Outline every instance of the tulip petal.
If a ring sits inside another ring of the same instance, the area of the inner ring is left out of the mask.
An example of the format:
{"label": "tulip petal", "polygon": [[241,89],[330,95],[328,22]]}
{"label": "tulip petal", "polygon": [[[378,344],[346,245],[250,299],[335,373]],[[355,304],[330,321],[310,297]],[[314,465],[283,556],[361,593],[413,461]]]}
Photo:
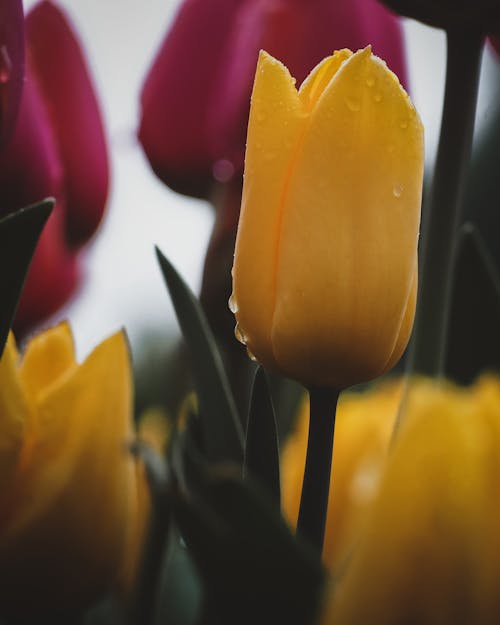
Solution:
{"label": "tulip petal", "polygon": [[402,321],[396,341],[392,353],[381,374],[382,375],[392,369],[394,365],[398,362],[407,346],[412,330],[415,313],[418,285],[418,268],[416,264],[416,267],[406,306],[404,310]]}
{"label": "tulip petal", "polygon": [[[338,586],[321,622],[354,625],[367,623],[393,625],[417,621],[423,623],[496,623],[499,615],[498,588],[499,562],[498,504],[499,444],[499,387],[490,395],[491,403],[481,394],[492,392],[488,387],[468,389],[416,380],[412,382],[405,410],[405,419],[385,468],[378,496],[370,512],[356,552],[344,578]],[[363,600],[359,600],[361,588]]]}
{"label": "tulip petal", "polygon": [[64,172],[66,207],[66,228],[69,242],[75,247],[80,246],[94,233],[102,217],[108,192],[109,170],[106,144],[101,115],[89,72],[79,43],[63,11],[50,1],[44,0],[35,6],[26,17],[26,34],[30,65],[36,76],[39,87],[50,115]]}
{"label": "tulip petal", "polygon": [[55,327],[34,336],[30,341],[23,356],[19,374],[25,385],[35,400],[40,393],[54,383],[58,381],[61,376],[66,375],[76,366],[72,333],[68,323],[64,322]]}
{"label": "tulip petal", "polygon": [[[19,357],[12,332],[7,341],[3,355],[0,361],[0,428],[1,432],[0,441],[0,501],[3,500],[15,473],[21,454],[25,432],[29,426],[33,415],[32,408],[27,399],[24,387],[17,374],[17,365]],[[0,505],[0,525],[3,520],[5,509],[4,501]]]}
{"label": "tulip petal", "polygon": [[279,294],[274,315],[272,337],[275,358],[284,372],[307,383],[343,386],[373,378],[383,369],[395,346],[412,281],[418,235],[423,171],[423,129],[417,114],[394,74],[367,49],[358,52],[345,61],[316,102],[296,161],[290,171],[278,255],[277,290]]}
{"label": "tulip petal", "polygon": [[23,8],[21,0],[1,0],[0,5],[0,149],[3,149],[8,142],[14,130],[23,84],[25,59],[24,54],[24,23]]}
{"label": "tulip petal", "polygon": [[299,95],[306,110],[309,112],[314,108],[318,99],[343,63],[346,60],[352,56],[352,52],[346,48],[335,52],[333,55],[325,58],[314,68],[301,85],[299,91]]}
{"label": "tulip petal", "polygon": [[233,293],[237,309],[236,318],[250,351],[257,355],[264,366],[272,366],[274,357],[270,348],[270,329],[274,305],[275,289],[276,246],[280,230],[282,193],[287,181],[289,166],[300,131],[306,119],[302,105],[289,72],[281,63],[266,53],[260,52],[252,98],[245,163],[245,175],[233,273],[234,286]]}
{"label": "tulip petal", "polygon": [[[58,610],[75,609],[106,591],[117,575],[127,534],[125,519],[135,493],[135,463],[126,446],[132,435],[131,410],[131,371],[127,344],[124,334],[118,333],[99,345],[81,366],[52,385],[39,401],[39,431],[29,464],[18,479],[16,498],[13,504],[15,515],[0,537],[0,577],[5,581],[0,588],[2,606],[21,599],[18,593],[29,594],[37,612],[43,613],[46,599],[54,595],[47,589],[55,585],[59,590]],[[46,562],[51,562],[51,576],[46,575]],[[82,579],[81,570],[87,571]]]}

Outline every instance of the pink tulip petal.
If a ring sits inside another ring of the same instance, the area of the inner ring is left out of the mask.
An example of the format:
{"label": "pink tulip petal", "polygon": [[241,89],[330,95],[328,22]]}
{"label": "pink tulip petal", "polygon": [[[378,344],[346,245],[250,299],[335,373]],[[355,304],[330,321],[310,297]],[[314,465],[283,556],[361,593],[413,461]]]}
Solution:
{"label": "pink tulip petal", "polygon": [[139,133],[140,141],[155,173],[173,189],[189,195],[204,196],[212,184],[212,156],[207,140],[206,109],[226,47],[225,43],[231,32],[233,19],[242,0],[187,0],[182,5],[173,25],[162,44],[144,83],[141,95],[142,112]]}
{"label": "pink tulip petal", "polygon": [[287,65],[300,83],[315,64],[335,50],[346,46],[355,50],[371,43],[375,53],[384,58],[402,81],[407,82],[402,33],[398,19],[375,0],[210,0],[186,0],[165,39],[145,82],[142,93],[142,114],[139,137],[154,170],[161,179],[174,189],[189,195],[207,195],[214,181],[226,182],[242,173],[251,89],[259,50],[263,48]]}
{"label": "pink tulip petal", "polygon": [[65,302],[76,285],[77,274],[74,256],[66,249],[64,233],[64,214],[63,173],[51,126],[37,86],[28,67],[26,80],[21,99],[15,132],[7,148],[0,157],[0,216],[50,196],[56,197],[56,206],[42,234],[31,265],[16,317],[15,326],[16,331],[23,332],[52,313]]}
{"label": "pink tulip petal", "polygon": [[102,217],[108,192],[109,178],[108,158],[103,126],[97,101],[81,47],[64,13],[52,2],[44,0],[30,11],[26,19],[26,37],[31,62],[50,117],[64,171],[64,181],[66,201],[66,220],[67,240],[71,246],[77,247],[83,244],[95,231]]}
{"label": "pink tulip petal", "polygon": [[313,67],[336,49],[349,48],[354,51],[371,44],[375,54],[384,59],[405,85],[407,79],[403,37],[399,21],[391,12],[374,0],[312,0],[308,3],[297,0],[252,0],[243,4],[233,24],[234,28],[229,39],[218,77],[210,94],[207,124],[212,155],[215,160],[223,159],[233,163],[235,171],[242,170],[251,91],[259,50],[264,49],[287,66],[299,86]]}
{"label": "pink tulip petal", "polygon": [[21,0],[1,0],[0,5],[0,149],[4,148],[13,133],[22,89],[24,74],[24,20],[22,4]]}

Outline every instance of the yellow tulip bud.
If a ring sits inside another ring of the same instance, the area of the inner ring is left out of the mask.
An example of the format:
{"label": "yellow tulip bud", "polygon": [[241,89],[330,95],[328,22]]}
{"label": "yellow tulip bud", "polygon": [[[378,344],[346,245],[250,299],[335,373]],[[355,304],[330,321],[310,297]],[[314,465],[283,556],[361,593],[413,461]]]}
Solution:
{"label": "yellow tulip bud", "polygon": [[0,363],[0,424],[2,435],[0,445],[0,615],[16,618],[36,615],[76,613],[131,576],[129,556],[123,551],[127,548],[138,551],[145,525],[145,485],[141,467],[127,449],[133,436],[130,358],[125,337],[122,333],[113,335],[96,348],[81,365],[76,362],[71,334],[67,324],[62,324],[35,337],[29,344],[21,361],[12,336],[10,336]]}
{"label": "yellow tulip bud", "polygon": [[260,53],[254,84],[248,130],[244,184],[233,271],[233,294],[230,304],[237,321],[237,333],[259,362],[309,386],[328,386],[342,389],[382,374],[396,363],[406,346],[413,322],[417,281],[417,251],[423,171],[423,128],[413,105],[394,74],[367,48],[354,53],[344,49],[320,62],[297,91],[287,68],[265,52]]}
{"label": "yellow tulip bud", "polygon": [[341,580],[336,580],[325,606],[321,625],[375,625],[472,623],[476,625],[490,625],[500,622],[500,597],[498,591],[500,575],[500,507],[498,498],[500,469],[500,377],[484,376],[471,387],[460,388],[448,383],[439,385],[435,380],[418,380],[413,382],[403,406],[403,421],[383,471],[378,494],[369,511],[350,564]]}

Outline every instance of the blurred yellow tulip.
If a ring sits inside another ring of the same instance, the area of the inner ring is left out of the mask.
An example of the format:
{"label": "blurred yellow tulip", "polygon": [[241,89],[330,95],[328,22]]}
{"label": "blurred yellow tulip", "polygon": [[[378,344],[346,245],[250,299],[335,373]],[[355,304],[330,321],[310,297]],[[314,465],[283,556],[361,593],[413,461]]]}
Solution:
{"label": "blurred yellow tulip", "polygon": [[310,386],[326,386],[342,389],[382,374],[395,364],[406,347],[413,321],[417,283],[417,252],[424,156],[422,124],[410,100],[394,74],[367,48],[354,53],[343,49],[320,62],[297,91],[287,68],[265,52],[260,53],[254,85],[248,131],[243,194],[233,270],[233,294],[229,304],[237,319],[237,335],[261,364]]}
{"label": "blurred yellow tulip", "polygon": [[322,625],[398,625],[405,623],[420,625],[438,625],[453,623],[492,625],[500,622],[500,501],[498,496],[500,484],[500,377],[483,376],[473,386],[461,388],[431,380],[414,380],[403,404],[404,418],[382,475],[378,494],[370,509],[359,538],[359,544],[343,577],[334,586],[321,621]]}
{"label": "blurred yellow tulip", "polygon": [[133,438],[131,370],[127,342],[123,333],[114,334],[97,347],[82,364],[76,363],[71,333],[68,324],[62,324],[32,338],[21,360],[11,334],[0,362],[0,592],[0,615],[16,618],[37,615],[76,613],[119,585],[122,589],[131,580],[145,529],[148,502],[142,467],[127,448]]}
{"label": "blurred yellow tulip", "polygon": [[[385,462],[390,439],[402,396],[404,385],[402,379],[377,384],[364,392],[346,392],[341,395],[337,410],[333,460],[331,473],[329,502],[323,551],[323,562],[332,575],[336,575],[346,566],[366,519],[367,512],[376,496],[380,477]],[[299,507],[307,444],[309,416],[309,402],[305,399],[300,410],[294,430],[283,447],[281,462],[282,499],[283,513],[292,526],[296,525]]]}

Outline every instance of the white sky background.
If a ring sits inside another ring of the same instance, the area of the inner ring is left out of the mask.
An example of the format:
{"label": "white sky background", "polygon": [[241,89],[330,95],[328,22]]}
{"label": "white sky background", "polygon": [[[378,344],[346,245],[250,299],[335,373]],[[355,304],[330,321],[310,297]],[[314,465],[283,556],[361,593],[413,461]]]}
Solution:
{"label": "white sky background", "polygon": [[[177,330],[173,311],[156,262],[153,245],[158,245],[196,292],[200,286],[203,261],[213,219],[212,209],[204,202],[187,198],[171,191],[157,179],[150,169],[135,136],[139,115],[139,94],[144,77],[179,3],[175,0],[58,0],[67,10],[84,46],[100,99],[109,142],[112,180],[107,212],[101,228],[85,255],[86,281],[74,302],[56,316],[70,319],[80,358],[105,337],[125,326],[134,352],[144,332],[156,327],[171,332]],[[444,83],[445,55],[445,37],[441,31],[407,20],[404,24],[407,36],[411,95],[425,125],[427,162],[431,163],[434,157],[439,129]],[[479,124],[488,118],[492,97],[500,97],[500,67],[488,50],[483,61],[482,89],[477,119]],[[25,12],[36,3],[31,0],[24,0]]]}

